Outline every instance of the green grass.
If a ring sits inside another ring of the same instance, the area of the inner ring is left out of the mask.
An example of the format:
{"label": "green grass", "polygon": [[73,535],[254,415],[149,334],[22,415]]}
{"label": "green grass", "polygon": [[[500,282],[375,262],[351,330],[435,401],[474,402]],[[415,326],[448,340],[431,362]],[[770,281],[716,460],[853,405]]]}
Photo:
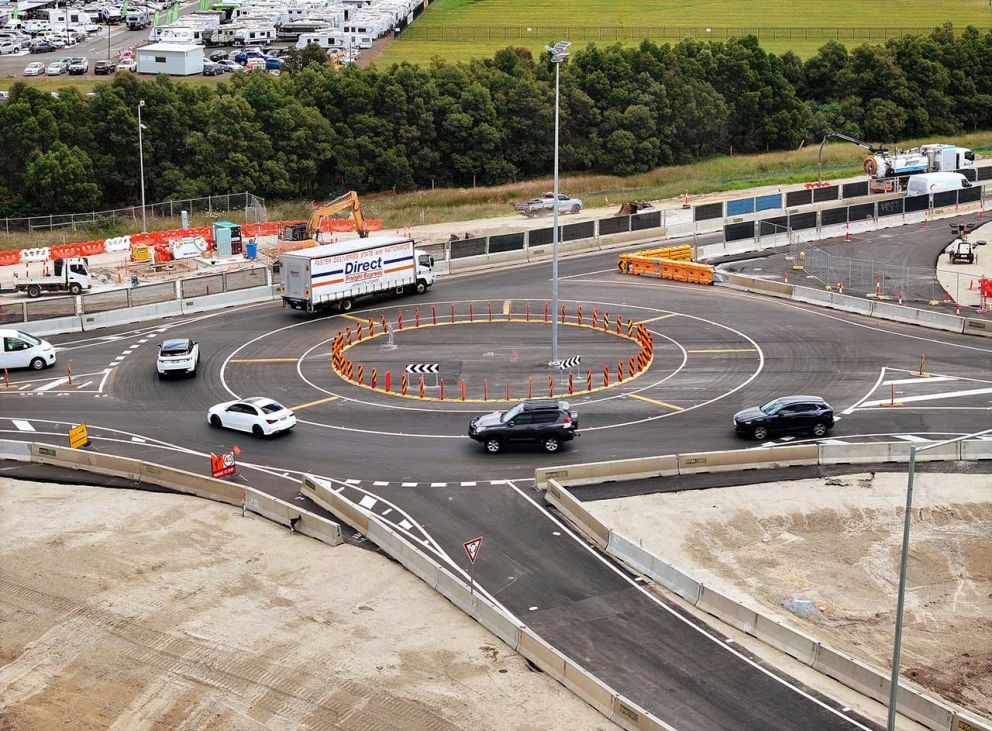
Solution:
{"label": "green grass", "polygon": [[[669,28],[668,36],[655,30],[650,37],[661,43],[675,43],[671,28],[697,28],[696,37],[708,37],[704,28],[713,28],[713,40],[723,40],[728,29],[758,34],[763,46],[776,54],[791,49],[804,58],[815,53],[834,33],[808,38],[807,28],[841,29],[839,40],[850,46],[882,42],[886,36],[902,34],[903,29],[932,28],[948,21],[961,29],[965,26],[992,27],[992,8],[987,0],[946,0],[936,3],[926,0],[777,0],[727,0],[687,3],[683,0],[615,0],[605,3],[600,0],[552,0],[538,4],[527,0],[436,0],[398,41],[389,45],[376,60],[381,64],[403,61],[426,63],[436,56],[453,62],[491,54],[495,50],[511,45],[539,51],[549,42],[570,38],[579,48],[591,41],[603,46],[617,41],[609,34],[619,26],[634,35],[619,42],[632,46],[640,42],[643,29]],[[457,40],[436,35],[465,27],[476,29],[510,27],[516,31],[509,37]],[[792,39],[781,38],[781,29],[792,28]]]}

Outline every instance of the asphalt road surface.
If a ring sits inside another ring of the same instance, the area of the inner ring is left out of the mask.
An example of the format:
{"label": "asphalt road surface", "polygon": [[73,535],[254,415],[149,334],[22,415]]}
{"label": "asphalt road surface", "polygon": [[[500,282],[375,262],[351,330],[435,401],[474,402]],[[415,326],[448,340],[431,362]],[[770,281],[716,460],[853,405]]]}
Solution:
{"label": "asphalt road surface", "polygon": [[[86,421],[96,450],[207,472],[209,453],[241,447],[241,479],[288,500],[295,500],[303,471],[333,480],[345,497],[369,507],[465,576],[462,542],[483,533],[486,543],[474,575],[479,587],[595,674],[678,729],[845,729],[873,727],[728,645],[719,633],[695,623],[650,594],[545,512],[531,479],[535,467],[668,453],[753,447],[733,434],[730,417],[740,408],[792,393],[823,395],[841,417],[825,442],[900,440],[918,442],[968,433],[987,426],[992,400],[992,342],[924,330],[722,289],[629,277],[615,273],[615,253],[562,260],[560,294],[571,317],[577,307],[643,323],[654,334],[654,361],[646,373],[573,401],[583,434],[554,455],[526,448],[489,456],[465,436],[470,416],[495,407],[461,401],[453,388],[443,403],[374,393],[349,384],[330,369],[330,342],[336,333],[370,318],[390,321],[456,311],[457,326],[396,335],[392,350],[381,337],[369,345],[390,369],[406,363],[440,362],[448,385],[466,378],[469,398],[482,398],[480,376],[512,381],[515,396],[527,373],[547,385],[539,341],[542,324],[485,325],[473,341],[467,321],[469,302],[476,313],[541,313],[550,289],[550,263],[442,279],[424,296],[367,303],[347,315],[311,317],[267,303],[163,322],[51,338],[60,349],[55,370],[11,373],[12,387],[0,392],[0,434],[7,438],[65,444],[68,426]],[[209,428],[205,410],[214,403],[249,395],[271,396],[296,409],[301,421],[291,434],[265,439]],[[200,341],[201,370],[194,379],[160,381],[155,374],[156,343],[180,335]],[[597,340],[583,356],[582,376],[610,355]],[[930,378],[914,377],[923,354]],[[904,407],[883,407],[893,391]],[[807,439],[769,439],[771,446]],[[559,378],[553,385],[558,396],[567,385]]]}

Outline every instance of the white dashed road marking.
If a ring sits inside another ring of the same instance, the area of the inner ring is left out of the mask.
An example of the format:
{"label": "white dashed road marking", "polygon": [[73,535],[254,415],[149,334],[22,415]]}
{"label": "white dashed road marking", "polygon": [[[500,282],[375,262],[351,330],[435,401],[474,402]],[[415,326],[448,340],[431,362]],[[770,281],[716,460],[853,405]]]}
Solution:
{"label": "white dashed road marking", "polygon": [[364,495],[359,503],[362,507],[370,510],[377,504],[378,500],[368,495]]}
{"label": "white dashed road marking", "polygon": [[895,438],[914,443],[925,443],[931,441],[927,439],[914,435],[905,434],[907,435],[895,435]]}
{"label": "white dashed road marking", "polygon": [[68,382],[68,378],[61,378],[46,384],[35,389],[35,391],[47,391],[59,386]]}
{"label": "white dashed road marking", "polygon": [[12,420],[12,422],[17,429],[23,431],[35,431],[34,427],[28,421],[20,420]]}

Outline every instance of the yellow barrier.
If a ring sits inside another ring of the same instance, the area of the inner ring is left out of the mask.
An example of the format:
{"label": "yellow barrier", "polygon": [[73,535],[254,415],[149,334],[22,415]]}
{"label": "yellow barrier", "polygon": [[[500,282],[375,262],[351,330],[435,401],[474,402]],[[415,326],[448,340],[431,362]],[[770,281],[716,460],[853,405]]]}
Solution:
{"label": "yellow barrier", "polygon": [[636,276],[645,274],[675,281],[703,284],[713,284],[713,266],[693,263],[691,245],[680,245],[620,254],[617,261],[618,272]]}

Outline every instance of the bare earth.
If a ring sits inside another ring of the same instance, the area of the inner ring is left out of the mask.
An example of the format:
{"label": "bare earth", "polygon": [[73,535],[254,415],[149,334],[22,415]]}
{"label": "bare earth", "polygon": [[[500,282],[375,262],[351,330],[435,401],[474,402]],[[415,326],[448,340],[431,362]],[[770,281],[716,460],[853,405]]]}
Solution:
{"label": "bare earth", "polygon": [[[786,621],[794,627],[881,669],[890,669],[906,485],[906,475],[881,473],[654,495],[584,503],[600,519],[693,576]],[[992,475],[917,474],[901,665],[905,676],[955,703],[989,717],[992,708]],[[807,619],[788,611],[780,602],[793,599],[813,600],[815,608]]]}
{"label": "bare earth", "polygon": [[529,669],[525,661],[409,573],[383,556],[348,545],[333,548],[228,507],[193,497],[0,480],[0,729],[288,729],[606,729],[611,724],[554,681]]}

